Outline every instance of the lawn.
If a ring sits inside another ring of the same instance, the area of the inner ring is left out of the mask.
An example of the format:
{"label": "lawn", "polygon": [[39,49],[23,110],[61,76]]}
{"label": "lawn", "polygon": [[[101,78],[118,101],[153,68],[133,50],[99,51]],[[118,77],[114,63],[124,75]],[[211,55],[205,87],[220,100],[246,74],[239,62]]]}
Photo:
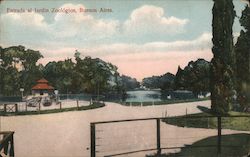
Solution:
{"label": "lawn", "polygon": [[[179,116],[177,117],[164,119],[163,121],[169,124],[178,126],[183,127],[202,128],[210,128],[214,129],[217,128],[217,117],[208,117],[213,115],[209,114],[210,113],[199,113],[197,114],[192,114],[184,116]],[[228,129],[246,131],[250,131],[250,115],[249,113],[235,112],[230,112],[228,116],[228,117],[222,117],[222,128],[224,129]],[[246,116],[244,117],[230,117],[231,116]],[[199,117],[200,118],[195,118],[195,117]]]}
{"label": "lawn", "polygon": [[[181,148],[180,152],[176,153],[165,154],[159,155],[146,155],[146,157],[217,157],[217,148],[216,146],[217,142],[217,138],[218,137],[214,136],[213,137],[209,137],[198,141],[194,143],[191,145]],[[220,157],[241,157],[248,154],[250,149],[250,134],[234,134],[230,135],[223,135],[222,138],[222,142],[221,153]]]}
{"label": "lawn", "polygon": [[17,115],[30,115],[43,114],[56,113],[70,111],[77,111],[86,110],[98,108],[106,106],[105,105],[104,103],[100,103],[96,102],[92,104],[87,106],[73,107],[69,108],[55,109],[46,110],[36,111],[28,111],[20,112],[14,113],[16,112],[10,113],[5,114],[4,112],[0,112],[0,116]]}
{"label": "lawn", "polygon": [[210,98],[201,98],[199,99],[182,99],[184,100],[173,99],[161,101],[149,102],[126,102],[120,103],[123,105],[128,106],[132,105],[130,106],[142,106],[140,105],[145,106],[159,105],[172,104],[182,103],[189,102],[196,102],[201,101],[210,100]]}

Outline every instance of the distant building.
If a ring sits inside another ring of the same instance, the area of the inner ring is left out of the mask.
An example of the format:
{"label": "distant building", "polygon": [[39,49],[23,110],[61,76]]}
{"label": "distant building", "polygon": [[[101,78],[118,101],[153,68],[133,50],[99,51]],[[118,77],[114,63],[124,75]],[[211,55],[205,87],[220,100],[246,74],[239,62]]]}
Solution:
{"label": "distant building", "polygon": [[42,78],[43,79],[38,80],[36,85],[32,87],[32,94],[35,95],[48,95],[53,94],[54,90],[54,87],[51,86],[47,83],[49,83],[46,79]]}

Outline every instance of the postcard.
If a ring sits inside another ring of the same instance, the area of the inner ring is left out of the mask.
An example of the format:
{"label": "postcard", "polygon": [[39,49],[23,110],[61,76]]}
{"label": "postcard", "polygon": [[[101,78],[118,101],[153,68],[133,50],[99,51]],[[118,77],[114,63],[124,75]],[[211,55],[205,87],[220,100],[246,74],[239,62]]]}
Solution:
{"label": "postcard", "polygon": [[248,0],[140,0],[136,1],[128,0],[77,0],[73,1],[63,0],[52,1],[46,0],[2,0],[0,6],[0,157],[151,157],[171,157],[175,156],[190,157],[250,157],[250,19],[250,9]]}

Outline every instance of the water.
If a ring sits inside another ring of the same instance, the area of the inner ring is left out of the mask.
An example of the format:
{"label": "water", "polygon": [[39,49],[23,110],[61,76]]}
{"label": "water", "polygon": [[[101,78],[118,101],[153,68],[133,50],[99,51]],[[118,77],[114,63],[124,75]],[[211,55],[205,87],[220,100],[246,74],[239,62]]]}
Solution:
{"label": "water", "polygon": [[126,102],[149,102],[162,101],[161,97],[161,93],[160,90],[139,90],[137,91],[129,91],[127,92],[128,98],[127,96]]}
{"label": "water", "polygon": [[152,102],[163,101],[172,99],[179,100],[193,99],[197,98],[191,91],[181,90],[171,91],[167,91],[163,92],[160,90],[140,90],[136,91],[128,91],[127,94],[126,102]]}

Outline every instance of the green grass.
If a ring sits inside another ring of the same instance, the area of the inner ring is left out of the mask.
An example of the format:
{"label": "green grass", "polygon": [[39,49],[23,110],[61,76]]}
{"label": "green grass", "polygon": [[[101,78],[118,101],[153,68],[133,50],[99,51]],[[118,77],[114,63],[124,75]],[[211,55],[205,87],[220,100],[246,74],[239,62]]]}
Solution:
{"label": "green grass", "polygon": [[[196,102],[201,101],[210,100],[210,98],[203,98],[199,99],[191,99],[179,100],[175,99],[177,100],[173,99],[172,100],[156,101],[155,100],[154,105],[158,105],[173,104],[179,103],[192,102]],[[141,102],[124,102],[126,103],[121,103],[121,104],[126,106],[130,106],[130,104],[133,106],[141,106]],[[143,102],[143,106],[152,106],[153,104],[153,102]]]}
{"label": "green grass", "polygon": [[33,111],[27,111],[15,113],[14,112],[12,113],[7,113],[7,114],[3,112],[0,112],[0,116],[4,116],[21,115],[31,115],[44,114],[57,113],[61,112],[74,111],[78,111],[87,110],[94,109],[102,107],[106,106],[105,105],[104,103],[98,103],[96,102],[91,105],[87,106],[80,106],[79,108],[75,107],[70,108],[54,109],[49,110]]}
{"label": "green grass", "polygon": [[[196,118],[189,118],[187,117],[194,116],[212,116],[211,114],[207,113],[200,113],[196,114],[192,114],[185,116],[179,116],[174,118],[164,119],[163,121],[169,124],[178,126],[182,127],[199,128],[210,128],[214,129],[217,128],[217,117]],[[234,112],[230,112],[228,116],[230,116],[228,117],[222,117],[222,128],[225,129],[229,129],[245,131],[250,131],[250,118],[250,114],[248,113]],[[231,116],[249,116],[249,117],[230,117]]]}
{"label": "green grass", "polygon": [[[194,143],[191,145],[181,148],[180,152],[176,153],[165,154],[159,155],[146,155],[146,157],[217,157],[217,138],[216,136],[212,136],[198,141]],[[245,134],[241,134],[223,135],[222,138],[222,142],[221,153],[220,157],[241,157],[248,154],[250,151],[250,134]]]}

